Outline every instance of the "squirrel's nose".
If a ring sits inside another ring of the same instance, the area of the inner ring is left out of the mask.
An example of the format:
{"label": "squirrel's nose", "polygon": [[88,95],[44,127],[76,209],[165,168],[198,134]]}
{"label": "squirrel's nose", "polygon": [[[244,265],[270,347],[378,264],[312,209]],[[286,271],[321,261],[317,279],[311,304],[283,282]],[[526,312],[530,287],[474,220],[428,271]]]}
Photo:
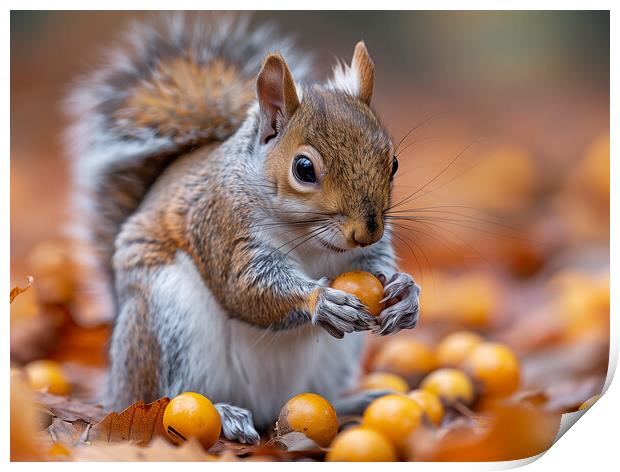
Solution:
{"label": "squirrel's nose", "polygon": [[363,220],[361,221],[357,221],[351,224],[348,233],[348,237],[349,243],[353,246],[365,247],[378,241],[382,237],[383,231],[383,227],[382,223],[378,223],[374,218],[372,222]]}

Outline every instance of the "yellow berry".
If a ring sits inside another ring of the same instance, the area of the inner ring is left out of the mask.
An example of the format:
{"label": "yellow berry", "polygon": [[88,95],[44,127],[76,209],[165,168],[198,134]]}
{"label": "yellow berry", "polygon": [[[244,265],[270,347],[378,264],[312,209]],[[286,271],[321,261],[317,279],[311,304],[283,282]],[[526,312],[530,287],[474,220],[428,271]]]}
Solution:
{"label": "yellow berry", "polygon": [[383,389],[390,390],[400,393],[406,393],[409,389],[408,383],[401,377],[394,374],[383,372],[374,372],[365,376],[360,383],[361,388],[365,390],[379,390]]}
{"label": "yellow berry", "polygon": [[383,370],[398,374],[405,378],[429,372],[435,368],[437,363],[433,350],[423,343],[414,339],[400,338],[388,341],[375,356],[372,365],[375,370]]}
{"label": "yellow berry", "polygon": [[417,402],[404,395],[398,394],[391,394],[379,398],[375,400],[368,406],[363,415],[362,424],[378,431],[390,440],[400,454],[406,455],[406,451],[407,439],[420,424],[422,415],[422,410]]}
{"label": "yellow berry", "polygon": [[601,395],[597,394],[585,401],[579,406],[578,410],[584,410],[589,408],[600,399]]}
{"label": "yellow berry", "polygon": [[192,392],[185,392],[172,399],[165,409],[163,417],[163,426],[172,442],[176,444],[180,444],[191,437],[197,438],[205,449],[209,449],[218,440],[221,430],[221,417],[211,401],[207,398],[200,394]]}
{"label": "yellow berry", "polygon": [[37,360],[26,365],[25,370],[32,388],[36,390],[46,389],[48,393],[61,396],[70,394],[70,387],[60,366],[57,362],[50,360]]}
{"label": "yellow berry", "polygon": [[482,337],[472,332],[466,331],[460,331],[451,334],[444,338],[437,346],[436,350],[438,363],[442,366],[459,367],[471,351],[479,344],[484,341]]}
{"label": "yellow berry", "polygon": [[408,393],[407,396],[416,402],[433,425],[440,426],[444,413],[444,408],[439,397],[435,394],[425,390],[417,389],[419,390],[414,390]]}
{"label": "yellow berry", "polygon": [[465,404],[469,404],[473,401],[474,395],[474,389],[471,381],[465,373],[457,369],[449,368],[443,368],[435,371],[428,375],[421,383],[421,388],[436,395],[446,403],[449,404],[459,401]]}
{"label": "yellow berry", "polygon": [[370,313],[374,316],[378,316],[381,312],[383,308],[382,300],[384,296],[384,287],[378,278],[367,272],[356,271],[344,273],[340,275],[333,280],[331,287],[338,290],[341,290],[354,295],[367,306]]}
{"label": "yellow berry", "polygon": [[466,370],[476,381],[480,382],[482,389],[482,394],[491,396],[500,397],[509,396],[518,389],[520,381],[520,367],[518,359],[512,350],[503,344],[491,342],[486,342],[478,345],[470,354],[467,358],[464,364]]}
{"label": "yellow berry", "polygon": [[334,408],[326,399],[319,395],[312,393],[303,393],[292,398],[285,404],[280,413],[276,427],[278,434],[281,435],[294,431],[302,432],[320,446],[325,447],[333,440],[337,433],[338,427],[338,419]]}
{"label": "yellow berry", "polygon": [[56,457],[68,457],[71,455],[71,451],[63,444],[59,442],[56,442],[49,448],[47,452],[49,456]]}
{"label": "yellow berry", "polygon": [[326,460],[332,462],[392,462],[397,460],[397,455],[394,447],[389,440],[376,430],[362,426],[358,426],[346,430],[338,435],[332,443],[330,449],[327,454]]}

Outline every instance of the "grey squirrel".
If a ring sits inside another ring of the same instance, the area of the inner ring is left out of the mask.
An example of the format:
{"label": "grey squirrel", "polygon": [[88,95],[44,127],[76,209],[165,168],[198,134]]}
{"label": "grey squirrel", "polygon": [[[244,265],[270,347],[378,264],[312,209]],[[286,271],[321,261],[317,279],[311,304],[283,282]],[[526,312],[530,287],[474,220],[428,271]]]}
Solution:
{"label": "grey squirrel", "polygon": [[[191,19],[173,15],[157,24],[139,25],[133,28],[128,44],[110,53],[108,64],[82,78],[68,102],[74,120],[69,132],[81,234],[87,238],[108,281],[115,310],[115,324],[109,348],[110,365],[104,402],[117,410],[132,403],[195,390],[213,400],[222,417],[223,435],[246,443],[259,440],[257,429],[273,424],[282,405],[293,395],[307,391],[318,393],[334,403],[339,413],[359,410],[373,398],[373,392],[346,397],[357,381],[364,330],[386,336],[417,325],[419,288],[409,275],[398,272],[385,212],[390,204],[397,163],[394,145],[370,104],[374,80],[374,65],[363,42],[356,44],[351,65],[337,65],[329,81],[309,83],[309,60],[267,27],[251,30],[248,17],[213,14]],[[355,296],[328,287],[331,278],[350,270],[365,270],[378,276],[385,285],[386,309],[375,319]]]}

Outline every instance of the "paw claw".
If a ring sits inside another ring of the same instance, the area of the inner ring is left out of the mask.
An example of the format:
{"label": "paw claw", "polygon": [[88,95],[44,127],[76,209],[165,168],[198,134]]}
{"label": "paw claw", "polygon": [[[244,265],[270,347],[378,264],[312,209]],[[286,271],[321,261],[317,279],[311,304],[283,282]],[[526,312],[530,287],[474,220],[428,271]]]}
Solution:
{"label": "paw claw", "polygon": [[383,303],[391,300],[393,303],[381,313],[378,319],[379,326],[373,329],[373,333],[382,336],[393,334],[403,329],[411,329],[415,327],[419,318],[419,298],[420,289],[408,274],[400,273],[396,273],[390,279],[389,283],[385,286]]}
{"label": "paw claw", "polygon": [[222,434],[226,439],[236,441],[245,444],[257,444],[260,440],[260,436],[254,427],[252,414],[249,410],[223,403],[219,403],[214,406],[220,414],[222,426]]}
{"label": "paw claw", "polygon": [[345,333],[370,329],[376,325],[376,321],[368,312],[366,306],[356,297],[342,291],[329,288],[322,288],[318,298],[315,310],[312,319],[313,324],[325,329],[328,333],[337,338],[342,338]]}

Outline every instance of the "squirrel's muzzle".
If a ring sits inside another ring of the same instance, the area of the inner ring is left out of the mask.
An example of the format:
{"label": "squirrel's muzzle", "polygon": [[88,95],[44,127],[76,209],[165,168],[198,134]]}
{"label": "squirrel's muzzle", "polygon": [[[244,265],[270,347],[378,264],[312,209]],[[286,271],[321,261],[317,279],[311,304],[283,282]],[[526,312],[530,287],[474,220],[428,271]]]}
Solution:
{"label": "squirrel's muzzle", "polygon": [[345,225],[343,229],[345,235],[347,239],[347,243],[352,247],[364,247],[375,243],[381,239],[384,229],[382,219],[377,215],[369,215],[363,218],[350,219]]}

